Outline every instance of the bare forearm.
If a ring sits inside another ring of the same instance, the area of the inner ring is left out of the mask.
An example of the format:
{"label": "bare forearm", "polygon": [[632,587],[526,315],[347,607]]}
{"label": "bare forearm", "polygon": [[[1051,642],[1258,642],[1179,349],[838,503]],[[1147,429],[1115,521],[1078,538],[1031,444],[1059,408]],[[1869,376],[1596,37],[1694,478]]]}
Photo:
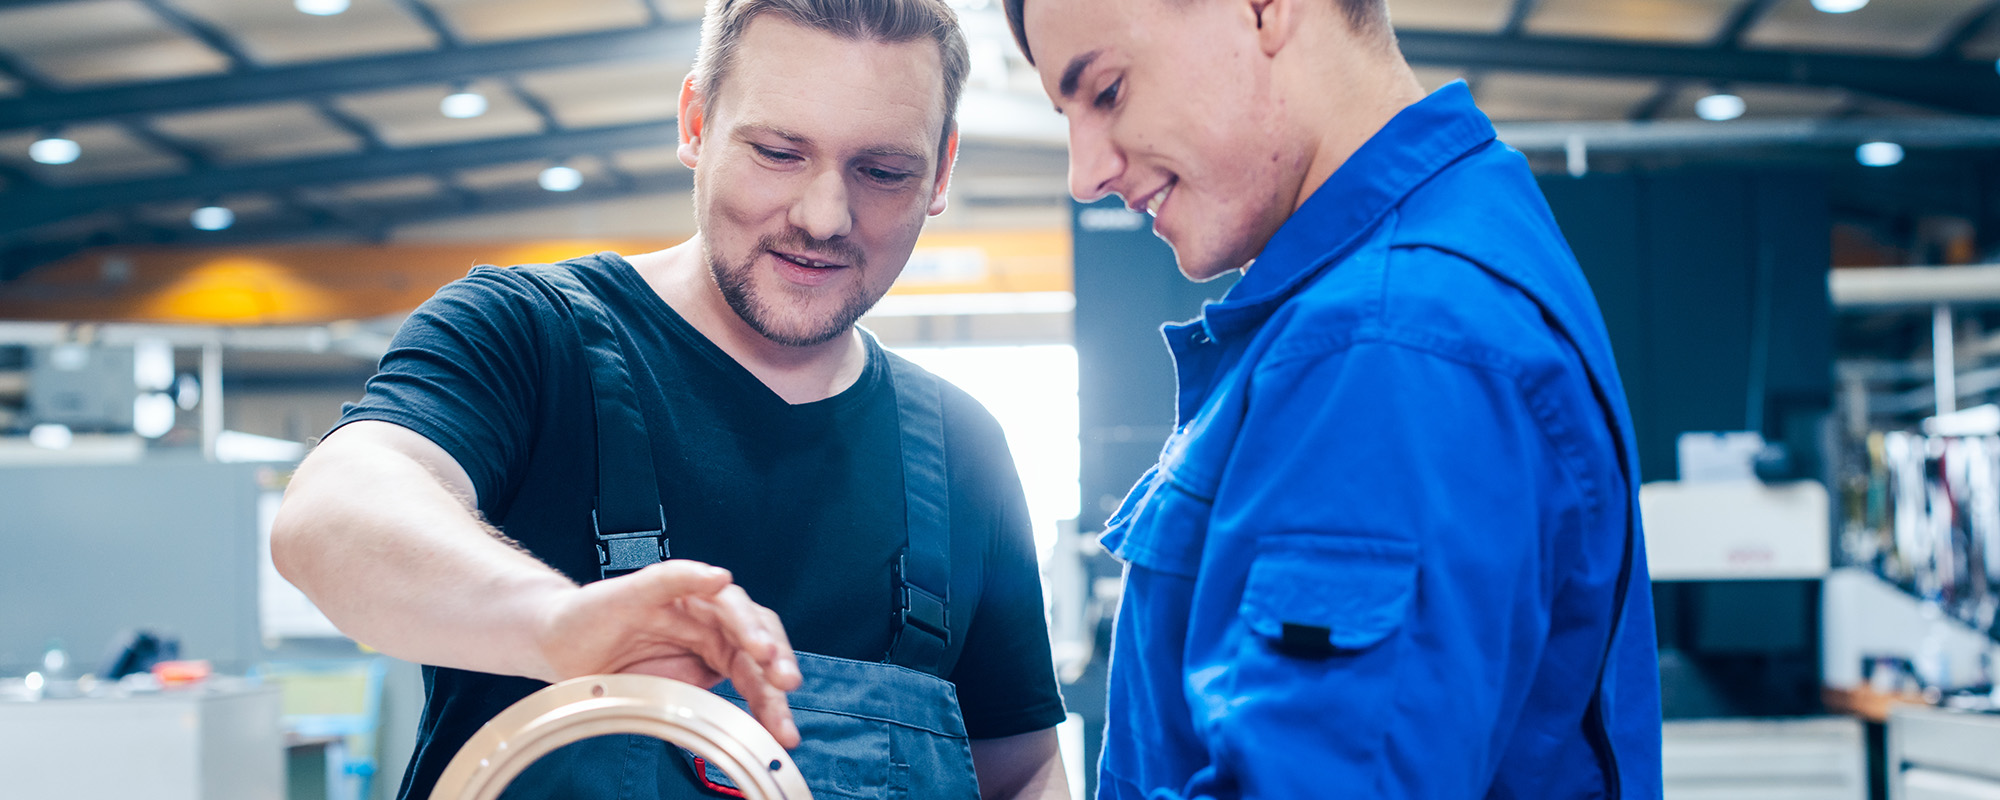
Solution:
{"label": "bare forearm", "polygon": [[1066,775],[1061,763],[1056,729],[1050,728],[1016,736],[993,739],[976,739],[971,742],[971,750],[983,800],[1068,800],[1071,795]]}
{"label": "bare forearm", "polygon": [[281,574],[301,588],[345,634],[393,656],[422,663],[553,680],[556,676],[543,657],[535,635],[538,616],[554,597],[576,587],[567,578],[497,537],[433,471],[407,455],[371,441],[351,439],[323,446],[301,465],[274,525],[272,553]]}

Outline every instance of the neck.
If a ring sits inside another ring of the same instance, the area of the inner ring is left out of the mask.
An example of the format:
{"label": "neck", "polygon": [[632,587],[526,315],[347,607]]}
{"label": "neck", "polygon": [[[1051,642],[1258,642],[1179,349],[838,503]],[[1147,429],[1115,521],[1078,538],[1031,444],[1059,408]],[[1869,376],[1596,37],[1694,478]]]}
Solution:
{"label": "neck", "polygon": [[[1297,124],[1315,138],[1301,187],[1292,207],[1295,212],[1324,183],[1399,112],[1426,97],[1423,88],[1395,46],[1360,39],[1343,24],[1325,37],[1328,41],[1288,51],[1301,53],[1286,76],[1297,90],[1289,93],[1289,97],[1303,99]],[[1338,76],[1329,88],[1326,75]]]}
{"label": "neck", "polygon": [[683,317],[694,328],[788,403],[801,404],[830,398],[856,383],[866,365],[867,351],[860,332],[853,330],[822,343],[808,346],[783,345],[764,337],[739,316],[717,288],[702,253],[700,234],[669,249],[627,258],[642,277],[674,311]]}

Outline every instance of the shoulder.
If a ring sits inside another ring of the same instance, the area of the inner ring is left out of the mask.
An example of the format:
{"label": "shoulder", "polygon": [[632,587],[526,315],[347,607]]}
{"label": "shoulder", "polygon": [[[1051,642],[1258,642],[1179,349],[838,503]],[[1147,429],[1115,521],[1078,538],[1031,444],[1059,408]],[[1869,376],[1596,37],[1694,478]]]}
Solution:
{"label": "shoulder", "polygon": [[1385,345],[1420,352],[1469,367],[1521,378],[1537,372],[1566,369],[1568,358],[1559,333],[1549,325],[1539,304],[1525,292],[1464,255],[1424,244],[1397,242],[1394,229],[1378,232],[1372,244],[1328,271],[1292,298],[1274,321],[1278,325],[1266,362],[1287,362],[1335,354],[1363,344]]}
{"label": "shoulder", "polygon": [[936,387],[943,413],[948,440],[956,448],[962,444],[1005,443],[998,420],[973,396],[956,385],[886,347],[878,350],[887,361],[892,379],[901,375],[913,376]]}
{"label": "shoulder", "polygon": [[480,265],[472,268],[467,275],[442,286],[419,312],[454,314],[470,313],[482,316],[501,315],[538,317],[553,311],[558,304],[554,287],[542,277],[553,265],[527,265],[511,267]]}

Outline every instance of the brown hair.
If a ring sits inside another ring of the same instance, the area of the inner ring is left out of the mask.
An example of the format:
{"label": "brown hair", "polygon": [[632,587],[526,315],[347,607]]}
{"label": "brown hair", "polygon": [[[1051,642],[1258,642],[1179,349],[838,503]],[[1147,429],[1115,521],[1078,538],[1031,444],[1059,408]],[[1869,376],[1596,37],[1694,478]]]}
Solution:
{"label": "brown hair", "polygon": [[957,107],[970,68],[966,41],[955,14],[944,0],[708,0],[693,70],[694,85],[712,110],[724,80],[735,63],[743,36],[752,20],[762,13],[776,13],[802,26],[852,40],[900,44],[925,36],[937,42],[944,80],[944,125],[939,144],[941,159],[954,126]]}
{"label": "brown hair", "polygon": [[[1350,25],[1358,33],[1373,35],[1385,34],[1393,36],[1387,12],[1387,0],[1330,0],[1339,6]],[[1004,0],[1004,9],[1011,31],[1024,57],[1031,65],[1035,62],[1027,40],[1024,25],[1024,12],[1025,0]],[[1189,0],[1167,0],[1173,3],[1184,5]]]}

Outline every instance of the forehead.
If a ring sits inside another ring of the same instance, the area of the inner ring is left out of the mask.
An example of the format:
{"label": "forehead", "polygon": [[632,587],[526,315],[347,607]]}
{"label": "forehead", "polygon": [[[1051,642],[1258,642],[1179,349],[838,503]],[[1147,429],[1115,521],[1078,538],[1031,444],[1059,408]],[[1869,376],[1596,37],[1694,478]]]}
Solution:
{"label": "forehead", "polygon": [[892,43],[847,38],[803,26],[780,15],[766,13],[749,22],[723,86],[717,112],[728,125],[763,125],[794,132],[826,147],[913,145],[919,150],[934,149],[944,123],[942,66],[936,42],[927,37]]}
{"label": "forehead", "polygon": [[1062,73],[1074,57],[1080,54],[1111,49],[1128,51],[1145,45],[1136,34],[1141,33],[1146,23],[1156,17],[1159,10],[1133,0],[1025,0],[1022,9],[1022,26],[1040,72],[1045,75]]}

